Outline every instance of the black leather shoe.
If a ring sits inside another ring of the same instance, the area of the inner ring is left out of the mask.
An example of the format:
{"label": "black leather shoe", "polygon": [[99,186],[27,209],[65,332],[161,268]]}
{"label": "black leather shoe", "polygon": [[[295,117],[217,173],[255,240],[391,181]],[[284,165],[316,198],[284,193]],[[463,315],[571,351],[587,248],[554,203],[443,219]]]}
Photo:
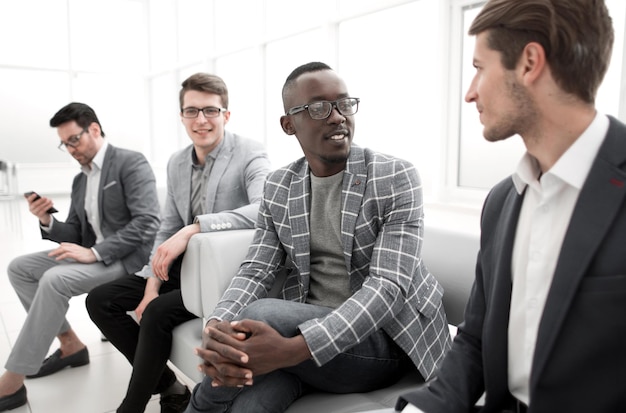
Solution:
{"label": "black leather shoe", "polygon": [[14,393],[6,396],[0,397],[0,412],[11,410],[24,405],[27,403],[27,394],[26,389],[23,384],[20,389],[19,389]]}
{"label": "black leather shoe", "polygon": [[57,349],[52,355],[45,359],[39,371],[35,374],[25,376],[30,379],[47,376],[55,373],[67,367],[77,367],[86,365],[90,363],[89,354],[86,346],[84,349],[66,357],[61,357],[61,350]]}
{"label": "black leather shoe", "polygon": [[184,394],[171,394],[161,397],[160,401],[161,407],[161,413],[180,413],[184,412],[190,400],[191,394],[188,388],[185,388]]}

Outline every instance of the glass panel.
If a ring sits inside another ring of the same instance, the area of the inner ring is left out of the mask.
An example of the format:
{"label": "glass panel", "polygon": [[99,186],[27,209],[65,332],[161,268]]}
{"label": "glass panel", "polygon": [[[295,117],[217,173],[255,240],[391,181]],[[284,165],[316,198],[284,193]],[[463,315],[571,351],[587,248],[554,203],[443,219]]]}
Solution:
{"label": "glass panel", "polygon": [[150,57],[150,71],[155,72],[171,69],[177,66],[177,28],[175,16],[176,16],[176,2],[173,0],[153,0],[149,2],[149,13]]}
{"label": "glass panel", "polygon": [[407,2],[407,0],[357,0],[359,1],[351,0],[339,0],[339,10],[340,18],[344,18],[354,16],[368,12],[385,8],[394,7],[392,6]]}
{"label": "glass panel", "polygon": [[152,160],[155,166],[161,167],[165,166],[171,155],[177,150],[187,146],[191,143],[180,120],[179,97],[180,83],[174,74],[168,74],[166,75],[158,76],[151,80],[150,87],[151,92],[150,97],[151,118]]}
{"label": "glass panel", "polygon": [[73,69],[80,70],[145,73],[147,69],[147,42],[143,4],[139,2],[124,0],[94,1],[70,0],[71,57]]}
{"label": "glass panel", "polygon": [[116,146],[140,151],[150,158],[150,135],[147,125],[149,126],[147,93],[144,76],[127,74],[123,75],[77,74],[73,79],[74,99],[87,104],[92,107],[98,116],[108,141]]}
{"label": "glass panel", "polygon": [[[65,73],[46,71],[4,69],[0,68],[0,111],[2,119],[0,126],[0,155],[2,159],[15,163],[35,163],[70,162],[68,155],[57,150],[59,138],[54,129],[49,127],[49,120],[60,108],[70,102],[69,87],[69,77]],[[43,93],[42,85],[45,85],[45,93]]]}
{"label": "glass panel", "polygon": [[264,123],[266,116],[263,94],[264,90],[263,83],[263,62],[260,49],[254,48],[220,58],[216,62],[216,74],[223,78],[229,90],[229,107],[231,114],[227,127],[230,131],[258,141],[264,142]]}
{"label": "glass panel", "polygon": [[[273,0],[266,1],[265,14],[267,21],[266,31],[268,38],[272,39],[277,37],[296,33],[316,27],[320,26],[333,17],[333,12],[336,8],[336,0],[318,0],[314,2],[305,2],[289,0]],[[352,4],[359,4],[361,1],[356,2],[352,0]]]}
{"label": "glass panel", "polygon": [[42,1],[23,0],[19,1],[0,1],[0,55],[0,64],[16,66],[42,67],[60,69],[67,68],[69,63],[68,52],[67,4],[66,0],[50,0]]}
{"label": "glass panel", "polygon": [[218,54],[223,54],[227,52],[235,51],[249,47],[256,42],[263,38],[263,30],[264,2],[256,0],[215,0],[215,15],[220,17],[214,20],[215,31],[216,35],[216,47]]}
{"label": "glass panel", "polygon": [[177,2],[178,10],[178,63],[183,65],[190,63],[201,62],[208,56],[214,55],[214,43],[215,45],[214,25],[207,23],[217,20],[213,14],[213,2],[209,2],[205,0],[186,0]]}
{"label": "glass panel", "polygon": [[[441,125],[440,117],[441,107],[440,99],[443,94],[441,87],[439,42],[429,40],[439,29],[439,5],[437,0],[422,0],[343,22],[339,28],[339,70],[349,88],[350,94],[362,98],[356,118],[355,143],[411,161],[419,169],[423,181],[429,185],[439,168]],[[406,45],[407,39],[416,39],[411,46]],[[398,36],[397,26],[402,28],[402,37]]]}
{"label": "glass panel", "polygon": [[[596,104],[597,108],[600,112],[612,115],[616,117],[619,115],[620,92],[626,92],[623,88],[622,81],[623,83],[623,65],[626,5],[625,0],[605,0],[613,21],[615,37],[612,54],[611,61],[603,82],[600,87],[596,99]],[[626,122],[626,118],[623,118],[622,121]]]}

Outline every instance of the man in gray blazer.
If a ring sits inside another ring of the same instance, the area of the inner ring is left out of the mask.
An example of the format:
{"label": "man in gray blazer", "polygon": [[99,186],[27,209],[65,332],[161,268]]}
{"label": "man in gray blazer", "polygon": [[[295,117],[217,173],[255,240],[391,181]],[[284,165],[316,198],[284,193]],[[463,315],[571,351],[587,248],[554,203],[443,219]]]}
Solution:
{"label": "man in gray blazer", "polygon": [[[402,411],[431,413],[506,412],[552,413],[623,412],[626,406],[626,124],[596,111],[594,99],[610,60],[614,34],[611,19],[603,0],[492,0],[486,3],[470,27],[470,34],[477,35],[473,61],[477,71],[465,99],[476,104],[487,141],[499,141],[519,133],[527,149],[514,174],[494,187],[485,201],[481,221],[481,239],[474,284],[464,317],[451,349],[432,383],[402,397],[398,407],[411,403]],[[486,401],[478,410],[474,405],[483,393]]]}
{"label": "man in gray blazer", "polygon": [[[270,174],[261,203],[255,236],[246,259],[223,295],[205,329],[202,346],[197,352],[204,360],[203,370],[208,376],[194,390],[187,412],[281,412],[310,388],[338,393],[365,392],[390,385],[409,369],[417,369],[424,379],[430,378],[449,347],[449,332],[442,304],[442,288],[421,260],[423,221],[421,185],[416,169],[408,162],[353,145],[354,121],[360,99],[350,96],[343,80],[324,63],[314,62],[296,68],[288,77],[283,90],[285,113],[280,122],[285,133],[297,136],[305,157]],[[266,298],[285,262],[292,263],[279,299]]]}
{"label": "man in gray blazer", "polygon": [[[161,394],[161,412],[183,412],[189,399],[189,391],[166,365],[171,349],[172,331],[177,325],[196,317],[185,309],[180,290],[180,267],[183,255],[190,237],[198,232],[219,231],[252,228],[255,222],[266,176],[271,167],[266,153],[261,143],[246,139],[224,130],[230,116],[227,87],[221,78],[212,74],[196,73],[183,82],[180,94],[181,119],[193,144],[170,157],[167,169],[167,195],[163,220],[153,247],[150,263],[137,277],[127,277],[96,288],[89,295],[86,302],[90,316],[104,334],[126,357],[134,367],[127,394],[116,412],[143,412],[152,394]],[[133,310],[140,321],[139,325],[126,313]]]}
{"label": "man in gray blazer", "polygon": [[[56,249],[25,255],[14,259],[8,266],[9,279],[28,314],[6,364],[6,371],[0,378],[0,412],[26,403],[25,377],[39,377],[51,374],[67,366],[75,367],[89,363],[88,351],[65,319],[70,297],[88,292],[95,287],[139,270],[147,260],[159,223],[159,211],[155,179],[152,169],[143,155],[137,152],[113,147],[104,140],[105,135],[94,111],[87,104],[71,103],[58,111],[50,121],[50,126],[55,127],[61,140],[59,148],[66,150],[80,163],[83,171],[74,178],[69,214],[65,223],[52,217],[52,199],[32,194],[27,197],[30,211],[39,219],[42,237],[60,243]],[[60,342],[60,349],[43,361],[56,334]]]}

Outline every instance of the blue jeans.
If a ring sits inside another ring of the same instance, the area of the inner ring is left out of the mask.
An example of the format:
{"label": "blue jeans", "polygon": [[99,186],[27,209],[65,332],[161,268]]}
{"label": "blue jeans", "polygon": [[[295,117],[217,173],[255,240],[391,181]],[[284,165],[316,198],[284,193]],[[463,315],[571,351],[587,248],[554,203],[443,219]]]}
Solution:
{"label": "blue jeans", "polygon": [[[335,393],[365,392],[388,386],[395,382],[409,369],[414,367],[407,355],[382,331],[379,331],[319,368],[311,359],[293,367],[272,372],[254,379],[254,384],[243,388],[229,387],[211,387],[211,379],[207,377],[195,387],[186,413],[215,413],[219,412],[254,413],[284,412],[294,400],[311,390],[320,390]],[[299,324],[310,319],[323,317],[330,312],[330,308],[269,298],[256,301],[243,310],[238,319],[252,319],[262,321],[270,325],[285,337],[292,337],[298,334],[297,328]]]}

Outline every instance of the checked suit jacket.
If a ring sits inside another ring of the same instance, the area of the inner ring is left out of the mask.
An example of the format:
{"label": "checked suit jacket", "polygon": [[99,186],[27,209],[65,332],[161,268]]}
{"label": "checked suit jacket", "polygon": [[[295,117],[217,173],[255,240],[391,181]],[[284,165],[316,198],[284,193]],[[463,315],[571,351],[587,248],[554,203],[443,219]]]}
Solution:
{"label": "checked suit jacket", "polygon": [[[353,145],[343,176],[341,203],[341,234],[343,253],[353,295],[340,306],[323,318],[310,320],[299,326],[316,363],[322,365],[359,342],[375,331],[382,329],[407,353],[425,378],[430,377],[448,349],[450,338],[442,302],[442,287],[428,271],[420,256],[423,230],[423,215],[421,185],[416,169],[410,163]],[[281,290],[282,298],[305,303],[308,294],[310,270],[310,170],[306,159],[302,158],[286,167],[270,173],[261,202],[255,235],[246,259],[215,309],[213,316],[229,321],[253,300],[266,297],[287,257],[293,266]]]}
{"label": "checked suit jacket", "polygon": [[[609,116],[610,126],[580,193],[564,238],[538,330],[530,380],[530,413],[580,412],[609,413],[626,411],[626,125]],[[481,225],[481,242],[475,281],[459,332],[434,381],[409,394],[401,396],[399,408],[406,400],[428,413],[457,413],[474,411],[474,405],[483,392],[487,394],[481,413],[500,412],[511,397],[508,388],[508,325],[512,286],[511,260],[516,229],[523,198],[515,189],[510,177],[491,190],[485,202]]]}

